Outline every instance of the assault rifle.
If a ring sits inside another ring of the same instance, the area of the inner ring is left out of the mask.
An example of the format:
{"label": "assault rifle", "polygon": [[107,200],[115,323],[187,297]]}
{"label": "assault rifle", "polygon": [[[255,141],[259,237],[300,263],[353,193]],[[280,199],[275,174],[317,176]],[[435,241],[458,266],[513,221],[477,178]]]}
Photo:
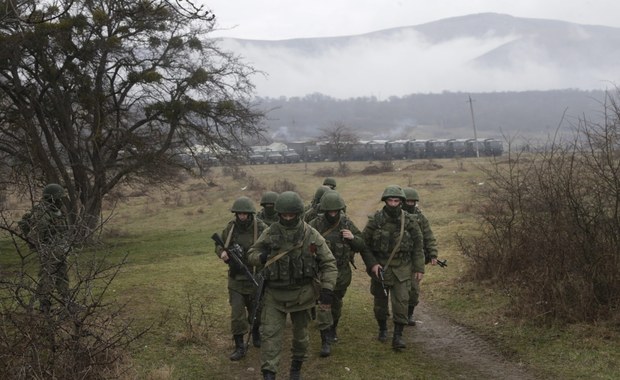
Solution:
{"label": "assault rifle", "polygon": [[[344,218],[344,220],[343,225],[344,229],[350,230],[350,222],[347,217],[345,213],[340,217]],[[349,261],[353,268],[357,270],[357,267],[355,263],[355,252],[351,252],[354,253],[350,256]],[[347,243],[350,247],[350,242],[345,239],[341,231],[341,239],[343,243]]]}
{"label": "assault rifle", "polygon": [[[259,283],[247,266],[243,263],[242,259],[243,255],[243,248],[237,244],[233,244],[228,247],[223,249],[228,253],[229,259],[232,258],[236,265],[243,270],[248,279],[253,282],[255,286],[259,287]],[[217,244],[222,247],[225,247],[225,244],[221,238],[216,232],[211,237],[215,242]]]}
{"label": "assault rifle", "polygon": [[438,259],[437,258],[437,263],[440,267],[444,268],[448,266],[447,263],[447,259],[445,259],[442,261]]}
{"label": "assault rifle", "polygon": [[379,274],[379,278],[385,295],[388,296],[388,292],[384,281],[384,271],[383,267],[380,267],[378,272]]}
{"label": "assault rifle", "polygon": [[250,347],[249,346],[250,339],[257,323],[257,319],[261,309],[262,305],[262,299],[264,291],[264,277],[262,272],[258,272],[255,277],[256,282],[257,286],[254,299],[254,309],[253,309],[250,321],[250,327],[248,337],[246,344],[246,347]]}

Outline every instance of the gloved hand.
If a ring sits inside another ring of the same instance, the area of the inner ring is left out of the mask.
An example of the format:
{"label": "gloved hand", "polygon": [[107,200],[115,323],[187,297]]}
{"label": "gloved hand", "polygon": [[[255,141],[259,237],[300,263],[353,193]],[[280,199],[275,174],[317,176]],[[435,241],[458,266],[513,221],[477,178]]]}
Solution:
{"label": "gloved hand", "polygon": [[261,264],[263,264],[264,265],[267,261],[268,256],[268,252],[262,252],[260,255],[260,260]]}
{"label": "gloved hand", "polygon": [[335,295],[333,291],[329,289],[325,288],[320,289],[319,299],[319,303],[322,305],[332,305]]}

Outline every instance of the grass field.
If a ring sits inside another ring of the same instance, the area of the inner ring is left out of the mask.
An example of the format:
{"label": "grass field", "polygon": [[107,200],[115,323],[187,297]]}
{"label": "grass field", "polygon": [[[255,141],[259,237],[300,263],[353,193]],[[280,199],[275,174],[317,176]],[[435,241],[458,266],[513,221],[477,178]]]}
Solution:
{"label": "grass field", "polygon": [[[106,226],[104,236],[116,260],[127,254],[128,262],[113,285],[109,296],[128,303],[127,312],[135,319],[137,327],[151,326],[150,332],[135,345],[123,364],[129,369],[123,377],[147,379],[260,379],[259,350],[251,348],[246,359],[233,363],[227,359],[233,348],[230,332],[226,284],[226,268],[215,256],[211,233],[221,231],[232,215],[228,210],[236,197],[246,195],[258,202],[262,190],[247,190],[258,183],[270,190],[276,181],[286,180],[294,184],[305,202],[309,201],[324,178],[313,175],[318,169],[337,166],[333,163],[302,164],[242,166],[247,176],[235,179],[222,174],[222,168],[215,168],[205,179],[189,178],[170,190],[124,191],[125,200],[106,210],[112,217]],[[511,320],[506,312],[510,299],[499,293],[473,284],[464,279],[468,262],[459,254],[455,235],[473,233],[478,225],[473,213],[472,198],[486,179],[477,167],[486,163],[484,159],[446,160],[395,162],[395,171],[372,175],[363,175],[359,172],[370,163],[351,163],[352,175],[337,178],[339,191],[347,203],[347,211],[358,227],[363,229],[368,214],[381,207],[380,196],[386,185],[396,184],[415,187],[421,195],[421,207],[430,221],[438,242],[440,257],[448,260],[449,268],[429,267],[422,285],[422,300],[459,324],[467,326],[491,342],[506,356],[523,363],[541,378],[582,378],[613,379],[620,371],[620,346],[617,326],[593,326],[533,327],[525,321]],[[346,296],[339,336],[341,341],[333,347],[333,355],[327,359],[318,358],[320,340],[318,332],[312,325],[310,358],[303,368],[304,377],[316,379],[410,379],[477,378],[475,369],[426,357],[422,347],[411,346],[403,353],[393,353],[389,347],[376,341],[376,325],[372,312],[372,300],[368,292],[368,280],[362,261],[358,260],[353,282]],[[280,372],[287,375],[289,364],[289,346],[284,347]],[[11,264],[10,247],[3,243],[0,263]]]}

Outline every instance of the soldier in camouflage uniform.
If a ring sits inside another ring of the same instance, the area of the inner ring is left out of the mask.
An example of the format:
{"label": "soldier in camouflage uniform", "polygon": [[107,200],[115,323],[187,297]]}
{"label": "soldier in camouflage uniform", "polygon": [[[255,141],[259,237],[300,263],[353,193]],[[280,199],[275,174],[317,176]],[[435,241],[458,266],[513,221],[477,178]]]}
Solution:
{"label": "soldier in camouflage uniform", "polygon": [[320,356],[325,358],[331,354],[331,341],[337,341],[337,326],[341,316],[344,297],[352,279],[351,265],[353,261],[355,252],[360,252],[365,250],[364,242],[360,231],[343,211],[345,207],[345,203],[339,193],[334,190],[329,190],[321,197],[320,206],[323,213],[308,223],[313,227],[324,237],[331,251],[336,259],[338,270],[338,275],[334,292],[334,298],[330,309],[319,305],[317,317],[322,342]]}
{"label": "soldier in camouflage uniform", "polygon": [[[421,229],[423,237],[423,247],[425,258],[425,264],[430,263],[433,265],[437,264],[438,253],[436,240],[431,229],[430,224],[428,220],[417,206],[419,199],[418,192],[414,189],[409,187],[403,188],[406,199],[403,208],[406,212],[410,213],[418,223]],[[412,278],[412,284],[408,308],[408,325],[413,326],[416,324],[413,314],[415,307],[419,302],[420,282]]]}
{"label": "soldier in camouflage uniform", "polygon": [[52,300],[59,300],[61,304],[66,305],[69,300],[69,280],[67,262],[67,257],[69,250],[69,244],[67,240],[67,222],[66,217],[62,210],[65,193],[63,188],[59,184],[51,183],[44,187],[42,201],[34,206],[30,212],[26,213],[18,223],[19,228],[31,249],[37,252],[40,264],[36,294],[39,304],[40,310],[47,313],[51,310]]}
{"label": "soldier in camouflage uniform", "polygon": [[320,202],[321,198],[326,191],[330,190],[329,186],[325,186],[321,185],[323,186],[318,187],[315,193],[312,201],[310,205],[305,208],[305,212],[302,219],[306,222],[308,222],[317,217],[321,211],[320,210]]}
{"label": "soldier in camouflage uniform", "polygon": [[335,179],[331,177],[328,177],[324,179],[323,184],[324,186],[328,186],[330,189],[335,190],[336,186],[336,181]]}
{"label": "soldier in camouflage uniform", "polygon": [[264,379],[274,379],[278,368],[282,346],[283,331],[288,313],[292,321],[293,331],[292,356],[290,379],[300,379],[302,364],[306,357],[309,344],[308,324],[310,319],[310,311],[318,299],[321,305],[331,305],[337,276],[336,260],[321,234],[302,220],[304,205],[298,194],[289,190],[280,194],[276,201],[275,208],[279,215],[279,222],[268,227],[249,251],[249,262],[253,265],[263,265],[265,282],[261,320],[261,368]]}
{"label": "soldier in camouflage uniform", "polygon": [[269,226],[273,223],[278,222],[278,216],[275,210],[275,202],[278,196],[277,192],[270,191],[266,191],[262,196],[260,201],[261,209],[256,216],[266,224]]}
{"label": "soldier in camouflage uniform", "polygon": [[[403,211],[401,205],[405,198],[404,192],[399,186],[391,185],[384,190],[381,200],[385,202],[383,209],[370,216],[368,221],[362,233],[368,252],[362,252],[362,256],[368,271],[371,276],[371,293],[374,297],[374,313],[379,326],[378,340],[385,342],[387,338],[388,295],[391,299],[394,327],[392,346],[395,350],[407,347],[402,337],[404,327],[407,323],[407,308],[411,284],[411,277],[413,272],[416,280],[421,280],[424,272],[424,256],[422,246],[422,234],[418,224],[411,215]],[[384,278],[381,282],[381,272]]]}
{"label": "soldier in camouflage uniform", "polygon": [[[228,281],[229,303],[231,307],[231,329],[235,345],[235,349],[229,358],[234,361],[240,360],[245,356],[246,350],[243,337],[249,330],[249,320],[255,305],[254,299],[256,291],[255,285],[248,277],[243,269],[230,257],[226,249],[236,243],[242,248],[245,256],[241,259],[252,273],[256,269],[247,263],[248,250],[266,228],[266,224],[254,216],[256,212],[253,202],[247,197],[243,196],[236,199],[230,210],[235,214],[235,218],[229,222],[221,234],[226,247],[215,246],[216,255],[229,265],[228,274]],[[252,332],[253,344],[258,347],[261,345],[258,323],[256,323]]]}

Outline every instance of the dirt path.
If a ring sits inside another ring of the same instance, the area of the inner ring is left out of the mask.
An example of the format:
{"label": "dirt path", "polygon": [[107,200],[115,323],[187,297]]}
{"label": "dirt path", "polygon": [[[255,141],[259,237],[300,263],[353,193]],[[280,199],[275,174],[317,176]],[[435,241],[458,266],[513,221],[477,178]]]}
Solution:
{"label": "dirt path", "polygon": [[[412,346],[420,348],[424,352],[424,356],[431,359],[445,370],[446,376],[450,378],[471,379],[528,380],[537,378],[527,371],[520,364],[511,362],[504,357],[495,347],[469,330],[440,315],[422,300],[416,308],[415,315],[417,322],[415,327],[407,327],[406,337]],[[357,210],[349,215],[361,226],[365,225],[367,215],[380,207],[376,202],[367,202],[364,207]]]}
{"label": "dirt path", "polygon": [[452,371],[452,378],[465,378],[519,380],[536,379],[533,375],[529,373],[519,364],[508,361],[499,353],[497,349],[469,330],[437,314],[424,303],[420,303],[416,309],[415,314],[417,323],[415,327],[407,327],[406,335],[409,341],[413,342],[414,346],[421,348],[427,357],[445,364],[449,363],[453,366],[462,369],[457,372]]}

